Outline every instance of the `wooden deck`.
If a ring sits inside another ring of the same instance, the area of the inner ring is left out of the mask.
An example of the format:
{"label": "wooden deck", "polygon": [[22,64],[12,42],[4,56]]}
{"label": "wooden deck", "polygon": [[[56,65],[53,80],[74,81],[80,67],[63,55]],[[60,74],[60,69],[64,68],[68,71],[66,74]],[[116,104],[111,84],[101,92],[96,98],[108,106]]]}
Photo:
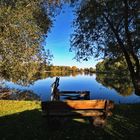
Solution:
{"label": "wooden deck", "polygon": [[53,83],[51,87],[52,87],[51,90],[51,100],[53,101],[60,100],[60,97],[63,96],[70,98],[75,97],[78,99],[80,99],[89,100],[90,98],[90,92],[88,91],[62,91],[58,89],[60,78],[58,77],[56,77],[56,79],[54,83]]}

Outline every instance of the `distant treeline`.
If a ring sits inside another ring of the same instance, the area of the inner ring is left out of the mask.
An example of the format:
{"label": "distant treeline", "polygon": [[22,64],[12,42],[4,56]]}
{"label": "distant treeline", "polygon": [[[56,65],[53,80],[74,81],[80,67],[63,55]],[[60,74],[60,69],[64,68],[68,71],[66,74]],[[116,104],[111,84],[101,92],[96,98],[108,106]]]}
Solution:
{"label": "distant treeline", "polygon": [[33,84],[36,80],[49,77],[62,76],[75,76],[79,74],[88,74],[92,75],[95,71],[95,69],[93,68],[83,68],[85,69],[78,68],[75,66],[69,67],[71,66],[59,66],[47,65],[44,63],[35,62],[31,61],[32,62],[24,63],[15,63],[17,64],[10,67],[9,66],[5,67],[1,67],[0,72],[0,78],[5,80],[7,81],[11,81],[17,84],[26,86],[30,84]]}
{"label": "distant treeline", "polygon": [[97,71],[93,68],[92,67],[88,68],[79,68],[75,66],[69,67],[71,66],[57,66],[49,65],[51,66],[47,66],[46,69],[47,72],[80,72],[89,73],[93,73]]}

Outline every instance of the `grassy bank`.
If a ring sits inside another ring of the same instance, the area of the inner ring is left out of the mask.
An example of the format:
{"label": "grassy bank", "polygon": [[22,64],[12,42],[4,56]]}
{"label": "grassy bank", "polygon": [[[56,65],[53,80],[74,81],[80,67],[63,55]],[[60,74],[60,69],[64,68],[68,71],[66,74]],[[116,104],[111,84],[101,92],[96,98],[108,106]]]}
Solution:
{"label": "grassy bank", "polygon": [[140,104],[130,105],[116,105],[114,110],[113,111],[113,115],[109,118],[106,126],[102,128],[92,126],[87,120],[77,119],[70,119],[72,118],[66,119],[56,119],[52,120],[50,126],[47,126],[46,119],[41,116],[40,102],[34,101],[12,101],[0,100],[0,139],[3,140],[12,140],[10,139],[19,140],[46,140],[44,139],[51,140],[95,140],[103,140],[101,139],[110,140],[114,140],[122,139],[129,140],[133,139],[138,140],[140,136],[139,132],[140,128]]}

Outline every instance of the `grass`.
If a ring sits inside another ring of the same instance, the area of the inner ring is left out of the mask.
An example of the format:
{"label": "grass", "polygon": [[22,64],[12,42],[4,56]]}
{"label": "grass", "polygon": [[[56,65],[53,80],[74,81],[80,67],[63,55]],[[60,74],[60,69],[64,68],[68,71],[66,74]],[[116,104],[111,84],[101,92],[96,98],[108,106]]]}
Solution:
{"label": "grass", "polygon": [[22,101],[6,100],[0,100],[0,117],[8,115],[13,115],[11,114],[19,113],[25,111],[33,110],[36,109],[40,109],[40,102],[38,101]]}
{"label": "grass", "polygon": [[0,100],[0,139],[3,140],[12,140],[10,139],[19,140],[78,140],[103,140],[101,139],[110,140],[119,140],[117,139],[133,140],[131,139],[139,140],[140,136],[139,132],[140,130],[140,104],[128,105],[116,105],[114,110],[113,111],[113,115],[109,118],[106,126],[102,128],[96,127],[93,126],[89,124],[87,120],[80,119],[64,118],[58,118],[52,119],[49,126],[48,126],[46,122],[46,118],[41,117],[41,113],[40,102],[36,101],[16,101]]}

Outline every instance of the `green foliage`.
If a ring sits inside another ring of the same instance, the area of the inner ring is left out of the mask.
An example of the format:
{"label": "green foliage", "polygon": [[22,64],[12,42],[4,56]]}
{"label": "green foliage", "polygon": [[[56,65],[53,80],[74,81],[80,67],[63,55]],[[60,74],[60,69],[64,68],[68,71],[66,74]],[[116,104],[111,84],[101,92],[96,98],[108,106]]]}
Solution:
{"label": "green foliage", "polygon": [[84,73],[87,74],[91,74],[96,72],[96,69],[95,69],[91,67],[89,68],[84,68]]}
{"label": "green foliage", "polygon": [[[79,6],[76,6],[76,17],[74,23],[75,30],[72,36],[71,41],[71,46],[72,44],[71,50],[75,50],[76,54],[75,58],[78,60],[87,60],[92,56],[96,57],[107,58],[105,57],[114,58],[124,55],[124,51],[126,51],[129,55],[133,56],[132,52],[133,53],[138,57],[139,56],[140,57],[139,40],[140,36],[139,31],[140,28],[139,23],[139,9],[138,5],[140,4],[138,0],[121,0],[123,1],[117,0],[87,0],[83,1],[80,1],[80,2]],[[126,9],[127,7],[127,3],[128,5],[128,9]]]}
{"label": "green foliage", "polygon": [[30,0],[32,1],[24,0],[10,0],[4,1],[6,0],[1,0],[0,3],[0,74],[9,77],[13,74],[14,76],[18,72],[20,73],[22,68],[23,77],[28,72],[32,66],[29,65],[34,62],[39,62],[37,66],[33,67],[39,67],[39,63],[45,63],[50,60],[50,53],[45,53],[45,51],[42,45],[42,42],[44,39],[43,35],[47,34],[52,24],[51,18],[49,14],[45,10],[43,6],[42,0]]}
{"label": "green foliage", "polygon": [[127,68],[127,63],[126,65],[125,59],[120,58],[114,59],[109,58],[111,59],[106,59],[98,63],[97,62],[96,69],[97,74],[96,76],[96,80],[103,85],[112,89],[114,89],[119,93],[124,96],[127,96],[132,94],[134,90],[132,83],[132,80],[130,79],[129,72]]}
{"label": "green foliage", "polygon": [[57,66],[49,65],[51,66],[47,66],[46,71],[51,72],[64,72],[62,73],[66,72],[70,72],[68,73],[75,72],[79,73],[86,72],[91,73],[95,72],[95,69],[91,67],[89,68],[83,68],[85,69],[78,68],[75,66],[69,67],[71,66]]}
{"label": "green foliage", "polygon": [[45,70],[41,64],[37,62],[31,62],[33,63],[29,62],[31,63],[24,63],[17,65],[14,66],[14,68],[11,68],[10,71],[6,71],[6,72],[1,74],[1,75],[4,79],[8,81],[12,81],[14,83],[21,85],[26,86],[30,84],[33,84],[34,82],[34,81],[38,80],[38,72],[42,73]]}
{"label": "green foliage", "polygon": [[96,71],[99,72],[114,73],[127,73],[128,75],[127,65],[125,59],[118,57],[117,59],[113,59],[109,58],[111,59],[106,59],[96,64]]}
{"label": "green foliage", "polygon": [[135,89],[135,92],[138,96],[140,93],[140,64],[139,60],[140,56],[140,46],[139,48],[140,40],[140,26],[139,22],[140,18],[139,8],[140,2],[139,0],[86,0],[84,1],[80,1],[79,7],[76,5],[76,18],[74,24],[75,30],[72,36],[71,41],[71,50],[76,52],[75,58],[78,60],[87,60],[94,56],[99,58],[99,57],[103,59],[107,58],[111,58],[115,59],[119,57],[124,57],[126,61],[129,72]]}

